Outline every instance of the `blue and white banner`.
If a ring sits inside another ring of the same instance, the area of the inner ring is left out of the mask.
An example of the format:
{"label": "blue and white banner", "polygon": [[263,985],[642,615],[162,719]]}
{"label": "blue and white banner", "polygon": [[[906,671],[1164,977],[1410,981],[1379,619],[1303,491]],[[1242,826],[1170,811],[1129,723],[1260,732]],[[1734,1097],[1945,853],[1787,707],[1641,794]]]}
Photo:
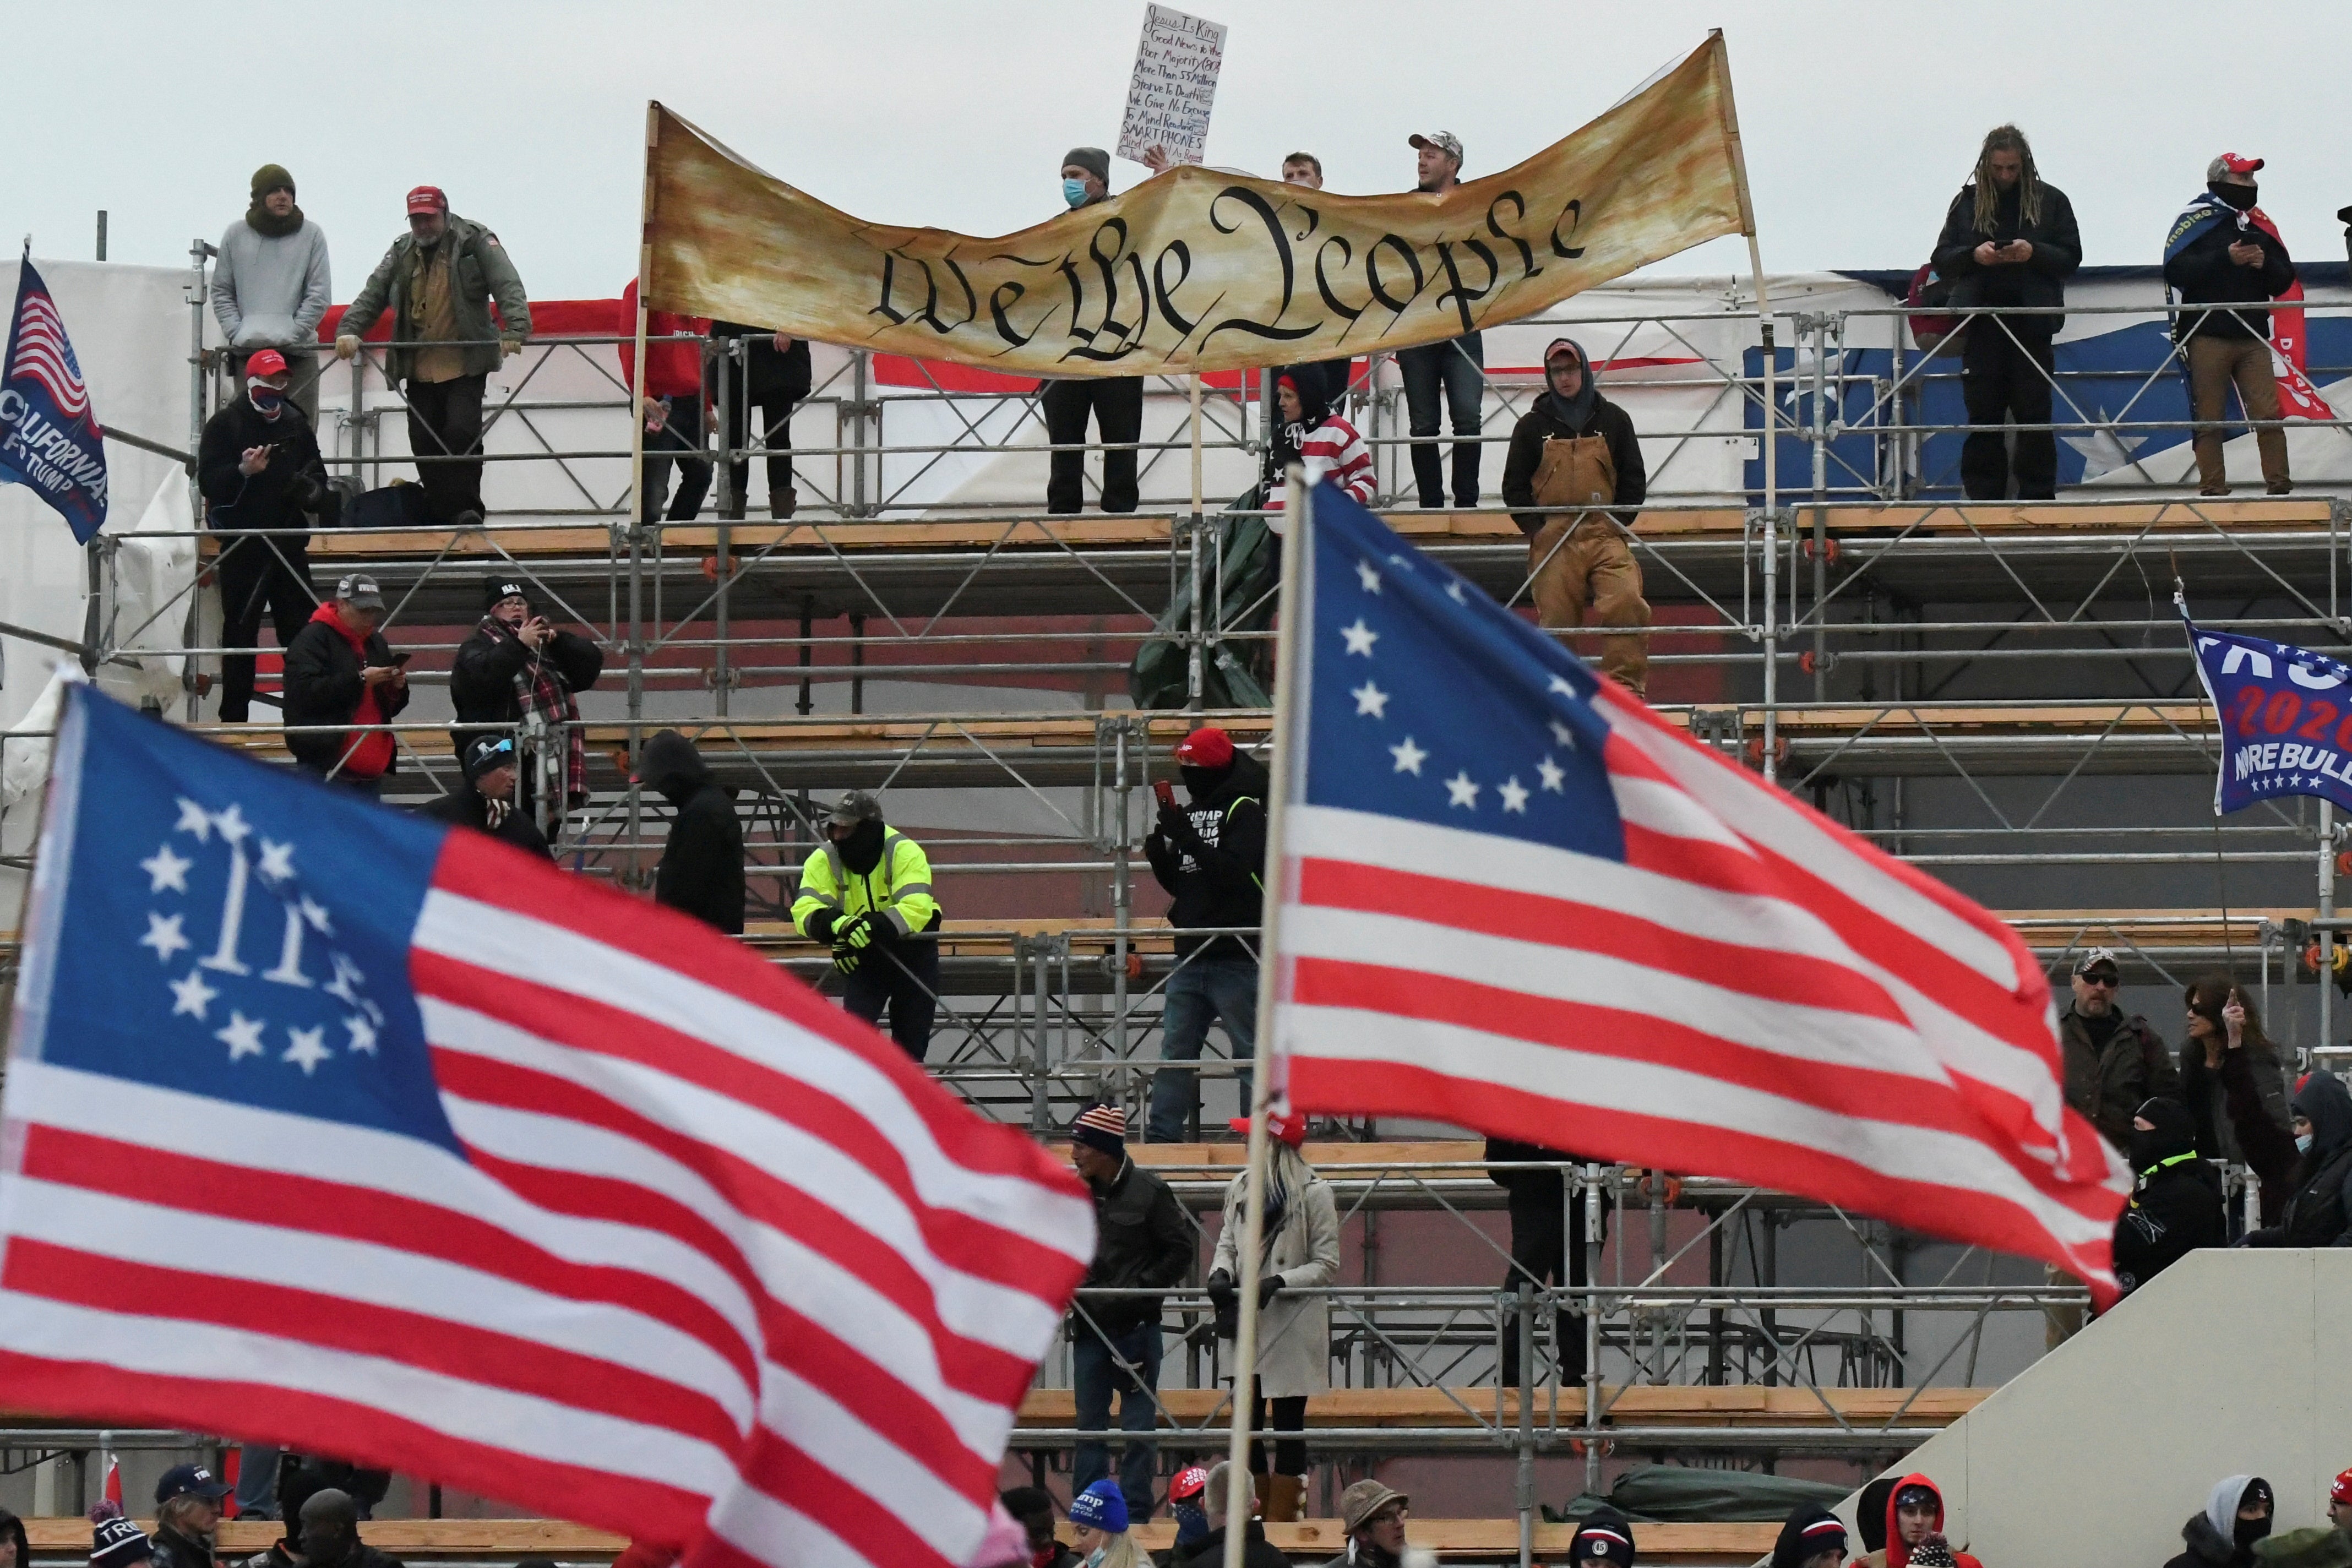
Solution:
{"label": "blue and white banner", "polygon": [[2275,641],[2201,629],[2189,619],[2184,601],[2176,595],[2199,670],[2220,721],[2223,754],[2214,793],[2217,816],[2239,810],[2260,800],[2287,795],[2312,795],[2352,810],[2352,666],[2321,653]]}
{"label": "blue and white banner", "polygon": [[0,360],[0,482],[21,483],[35,490],[64,517],[79,541],[87,544],[103,527],[108,510],[108,476],[103,439],[79,366],[55,301],[27,257],[21,265],[16,306],[11,314],[5,358]]}

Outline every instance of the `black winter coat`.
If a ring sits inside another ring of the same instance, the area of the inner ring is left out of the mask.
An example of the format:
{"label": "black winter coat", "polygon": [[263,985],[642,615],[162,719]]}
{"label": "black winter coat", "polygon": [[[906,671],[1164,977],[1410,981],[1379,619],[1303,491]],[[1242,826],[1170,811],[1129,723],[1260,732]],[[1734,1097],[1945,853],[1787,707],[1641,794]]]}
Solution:
{"label": "black winter coat", "polygon": [[[2251,301],[2265,304],[2292,288],[2297,276],[2290,257],[2282,241],[2250,223],[2242,228],[2227,217],[2212,222],[2162,268],[2165,279],[2186,304],[2212,304]],[[2173,328],[2175,341],[2189,339],[2192,330],[2199,338],[2266,341],[2270,335],[2269,311],[2263,310],[2178,312]],[[2259,267],[2241,267],[2227,253],[2233,243],[2242,240],[2259,245],[2264,254]]]}
{"label": "black winter coat", "polygon": [[2294,1188],[2279,1225],[2249,1234],[2245,1245],[2303,1247],[2352,1247],[2352,1092],[2330,1072],[2312,1072],[2294,1098],[2294,1110],[2310,1120],[2315,1132],[2312,1150],[2296,1165]]}
{"label": "black winter coat", "polygon": [[593,687],[601,676],[604,654],[592,640],[571,632],[558,631],[537,654],[519,639],[478,626],[455,654],[449,683],[452,702],[459,724],[509,726],[522,718],[517,677],[529,683],[534,664],[542,661],[553,667],[568,689],[575,694]]}
{"label": "black winter coat", "polygon": [[[2075,216],[2067,195],[2053,185],[2042,184],[2041,220],[2031,225],[2021,224],[2021,194],[2014,188],[2000,196],[1993,233],[1988,235],[1976,227],[1977,186],[1971,182],[1953,200],[1934,252],[1933,264],[1938,275],[1952,281],[1950,306],[1958,310],[1980,306],[2058,307],[2064,303],[2064,283],[2080,267],[2083,248]],[[2021,237],[2033,247],[2027,262],[1983,267],[1974,257],[1977,247],[1989,241],[2000,246]],[[2052,336],[2063,322],[2063,316],[2055,315],[2004,318],[2021,339],[2031,333]]]}
{"label": "black winter coat", "polygon": [[151,1568],[215,1568],[215,1555],[210,1548],[171,1529],[159,1527],[150,1537]]}
{"label": "black winter coat", "polygon": [[[1144,844],[1157,880],[1174,897],[1169,919],[1178,930],[1194,927],[1255,927],[1262,914],[1268,779],[1264,768],[1247,754],[1237,752],[1226,776],[1202,799],[1195,799],[1171,817],[1166,811]],[[1242,937],[1184,938],[1175,940],[1180,958],[1206,948],[1205,956],[1245,956],[1250,950]]]}
{"label": "black winter coat", "polygon": [[2117,1221],[2113,1241],[2115,1264],[2119,1282],[2127,1292],[2144,1285],[2164,1268],[2195,1248],[2225,1247],[2227,1238],[2223,1188],[2220,1173],[2210,1162],[2194,1155],[2142,1175],[2133,1201]]}
{"label": "black winter coat", "polygon": [[[211,416],[201,432],[197,467],[199,488],[207,503],[205,524],[214,532],[233,534],[247,530],[301,530],[299,536],[282,536],[288,545],[307,545],[310,516],[323,498],[327,476],[313,431],[299,408],[288,401],[276,420],[266,419],[243,395]],[[273,446],[267,468],[250,477],[238,471],[245,450],[260,446]]]}
{"label": "black winter coat", "polygon": [[[791,349],[780,353],[773,348],[773,329],[725,321],[715,321],[709,334],[715,345],[734,339],[749,340],[740,369],[730,368],[730,394],[739,406],[748,404],[767,408],[778,402],[796,402],[808,396],[813,385],[813,360],[808,339],[795,339]],[[704,371],[704,395],[715,404],[719,390],[719,364],[715,353]]]}
{"label": "black winter coat", "polygon": [[[1195,1263],[1195,1233],[1164,1179],[1128,1159],[1108,1190],[1089,1187],[1097,1216],[1097,1252],[1081,1289],[1164,1289],[1184,1281]],[[1160,1319],[1161,1303],[1158,1298],[1126,1297],[1091,1300],[1081,1294],[1079,1303],[1089,1319],[1107,1332],[1114,1333]]]}
{"label": "black winter coat", "polygon": [[2252,1568],[2257,1561],[2251,1548],[2243,1548],[2219,1534],[2202,1511],[2191,1516],[2181,1531],[2186,1549],[2168,1561],[2165,1568]]}
{"label": "black winter coat", "polygon": [[643,784],[660,793],[677,811],[656,873],[655,901],[690,915],[725,933],[740,935],[744,928],[745,887],[743,836],[730,794],[711,780],[707,766],[688,741],[672,730],[652,736],[642,755],[637,776]]}
{"label": "black winter coat", "polygon": [[533,818],[528,812],[510,806],[495,830],[488,826],[488,800],[468,782],[461,782],[455,790],[419,808],[418,815],[454,826],[470,828],[532,854],[552,858],[552,850]]}
{"label": "black winter coat", "polygon": [[[1514,426],[1501,486],[1505,505],[1520,509],[1538,504],[1533,488],[1547,439],[1600,436],[1606,440],[1616,479],[1612,502],[1628,509],[1613,515],[1629,529],[1637,521],[1639,506],[1646,500],[1646,468],[1634,428],[1622,408],[1596,392],[1591,410],[1582,428],[1572,428],[1556,409],[1554,397],[1548,393],[1538,396],[1533,406]],[[1530,537],[1549,520],[1541,513],[1516,512],[1514,521]]]}
{"label": "black winter coat", "polygon": [[[351,721],[364,690],[362,661],[346,638],[333,627],[315,618],[306,624],[284,651],[284,722],[289,727],[347,724]],[[297,761],[320,769],[334,768],[350,745],[352,737],[322,731],[288,734],[288,748]],[[376,701],[385,722],[391,722],[407,705],[408,688],[387,683],[376,688]],[[379,630],[366,638],[367,665],[382,667],[392,663],[391,650]],[[384,775],[398,772],[397,748]]]}
{"label": "black winter coat", "polygon": [[[1247,1522],[1242,1559],[1244,1568],[1290,1568],[1287,1556],[1265,1539],[1263,1523],[1255,1519]],[[1171,1560],[1171,1568],[1220,1568],[1224,1560],[1226,1530],[1213,1530],[1196,1542],[1188,1553]]]}

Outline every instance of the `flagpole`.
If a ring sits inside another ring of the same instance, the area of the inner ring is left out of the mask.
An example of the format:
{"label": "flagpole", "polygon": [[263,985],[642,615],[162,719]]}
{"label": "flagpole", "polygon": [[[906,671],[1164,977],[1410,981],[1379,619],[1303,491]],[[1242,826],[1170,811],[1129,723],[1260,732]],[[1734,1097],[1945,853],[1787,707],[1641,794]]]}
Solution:
{"label": "flagpole", "polygon": [[1710,42],[1717,48],[1725,132],[1734,169],[1742,232],[1746,237],[1761,342],[1763,388],[1762,452],[1764,477],[1762,573],[1764,586],[1762,702],[1763,715],[1762,773],[1767,782],[1777,782],[1777,521],[1776,342],[1727,60],[1720,28],[1710,31]]}
{"label": "flagpole", "polygon": [[1238,1317],[1227,1475],[1223,1568],[1242,1568],[1251,1510],[1248,1461],[1258,1320],[1258,1295],[1272,1083],[1279,1058],[1274,1034],[1280,971],[1277,924],[1288,880],[1284,833],[1294,759],[1302,760],[1289,726],[1298,717],[1296,670],[1303,600],[1301,587],[1313,551],[1312,496],[1295,465],[1286,479],[1285,514],[1287,521],[1280,583],[1257,1003],[1255,1036],[1257,1061],[1252,1080],[1243,1237],[1238,1252]]}

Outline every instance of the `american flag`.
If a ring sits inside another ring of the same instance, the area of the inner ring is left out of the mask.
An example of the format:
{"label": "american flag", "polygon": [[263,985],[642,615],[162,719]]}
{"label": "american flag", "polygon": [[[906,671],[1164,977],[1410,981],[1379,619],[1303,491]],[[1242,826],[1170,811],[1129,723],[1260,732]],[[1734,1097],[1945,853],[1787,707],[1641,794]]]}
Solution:
{"label": "american flag", "polygon": [[68,417],[79,418],[89,411],[88,392],[61,318],[44,288],[24,291],[20,300],[16,350],[7,373],[10,376],[26,375],[40,383]]}
{"label": "american flag", "polygon": [[963,1564],[982,1539],[1013,1416],[1092,1252],[1092,1208],[1069,1173],[1021,1132],[975,1117],[883,1038],[701,925],[565,875],[480,836],[428,824],[247,761],[83,691],[68,706],[46,806],[0,1135],[0,1384],[12,1409],[257,1437],[419,1475],[684,1551],[693,1564]]}
{"label": "american flag", "polygon": [[65,518],[79,541],[87,544],[102,529],[110,504],[104,434],[92,410],[89,395],[57,305],[27,254],[20,262],[16,305],[9,320],[5,355],[0,357],[0,483],[17,482],[32,488]]}
{"label": "american flag", "polygon": [[2129,1175],[2090,1123],[2067,1108],[2051,994],[2031,954],[2000,921],[1668,726],[1647,707],[1326,484],[1314,491],[1299,573],[1281,743],[1289,751],[1279,842],[1275,1039],[1297,1110],[1436,1120],[1612,1161],[1753,1182],[1934,1234],[2058,1263],[2112,1296],[2109,1242]]}

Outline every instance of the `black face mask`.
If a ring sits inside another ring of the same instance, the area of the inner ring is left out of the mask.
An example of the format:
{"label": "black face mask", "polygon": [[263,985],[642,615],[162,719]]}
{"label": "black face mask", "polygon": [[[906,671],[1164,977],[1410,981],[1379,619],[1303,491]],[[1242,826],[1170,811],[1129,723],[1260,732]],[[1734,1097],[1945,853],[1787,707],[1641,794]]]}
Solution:
{"label": "black face mask", "polygon": [[1186,785],[1190,799],[1196,804],[1202,802],[1222,785],[1230,773],[1230,766],[1223,768],[1206,768],[1180,765],[1180,773]]}
{"label": "black face mask", "polygon": [[2269,1536],[2272,1529],[2272,1519],[2266,1517],[2252,1520],[2242,1518],[2235,1520],[2234,1539],[2240,1548],[2250,1548],[2253,1543]]}
{"label": "black face mask", "polygon": [[845,868],[851,872],[861,876],[869,873],[878,865],[885,837],[884,824],[870,819],[858,822],[848,836],[837,844]]}
{"label": "black face mask", "polygon": [[2234,209],[2243,211],[2252,208],[2257,204],[2259,194],[2257,187],[2216,182],[2209,184],[2209,191],[2224,203]]}

